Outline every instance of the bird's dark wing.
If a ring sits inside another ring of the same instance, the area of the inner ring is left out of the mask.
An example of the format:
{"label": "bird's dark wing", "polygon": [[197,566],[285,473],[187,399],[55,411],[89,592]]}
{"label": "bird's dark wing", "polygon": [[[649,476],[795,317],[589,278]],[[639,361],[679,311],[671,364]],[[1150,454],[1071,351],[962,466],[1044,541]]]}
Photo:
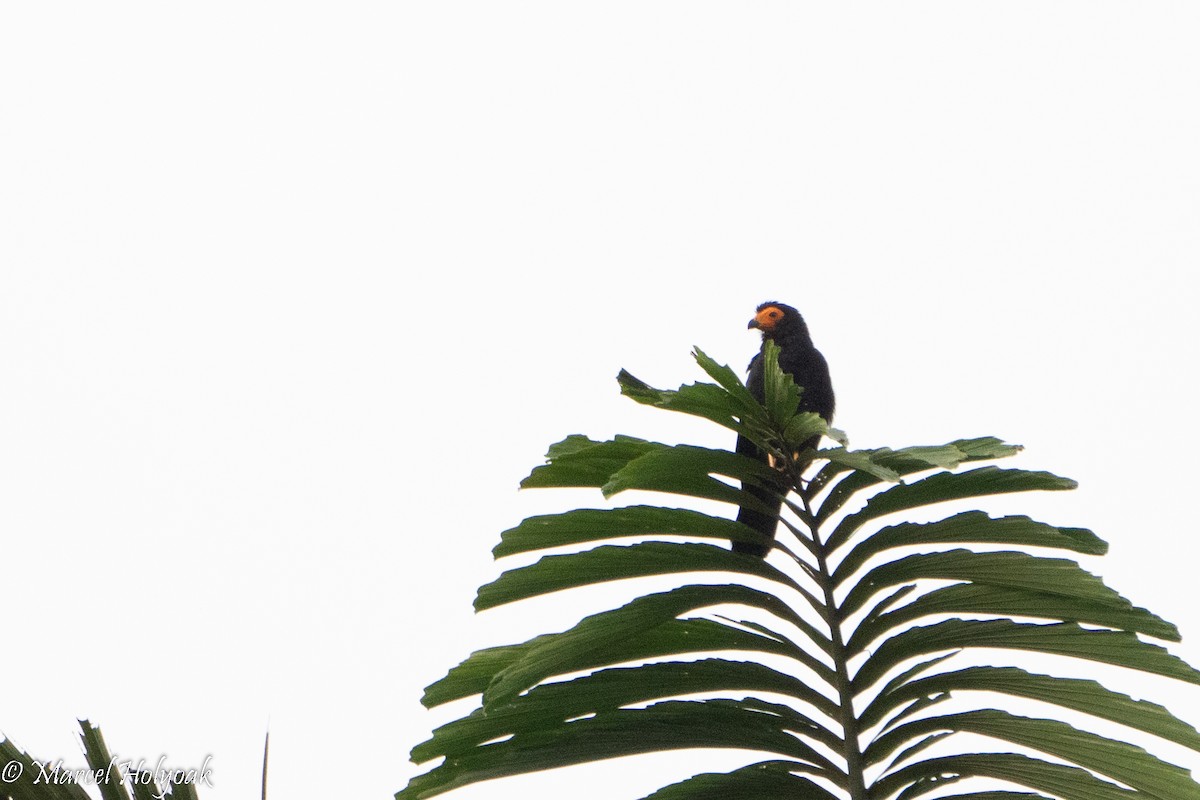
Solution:
{"label": "bird's dark wing", "polygon": [[827,361],[818,350],[811,346],[801,348],[793,347],[781,350],[780,359],[780,366],[783,371],[791,375],[796,384],[803,388],[799,409],[803,412],[817,412],[827,423],[832,422],[835,406],[835,399]]}

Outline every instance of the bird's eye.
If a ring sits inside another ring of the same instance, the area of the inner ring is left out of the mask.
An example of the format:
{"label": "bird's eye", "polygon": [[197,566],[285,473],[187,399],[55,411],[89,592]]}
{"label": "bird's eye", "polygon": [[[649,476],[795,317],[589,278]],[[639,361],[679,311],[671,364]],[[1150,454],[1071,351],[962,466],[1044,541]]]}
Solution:
{"label": "bird's eye", "polygon": [[768,316],[773,319],[777,318],[780,316],[780,312],[773,310],[769,312]]}

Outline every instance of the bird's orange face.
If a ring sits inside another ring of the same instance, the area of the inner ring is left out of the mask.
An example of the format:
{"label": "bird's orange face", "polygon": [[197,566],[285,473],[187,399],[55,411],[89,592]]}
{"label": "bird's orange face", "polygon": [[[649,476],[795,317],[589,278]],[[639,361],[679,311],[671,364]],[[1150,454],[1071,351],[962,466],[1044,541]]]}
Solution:
{"label": "bird's orange face", "polygon": [[753,320],[748,324],[748,328],[757,328],[765,332],[770,332],[777,326],[784,316],[784,312],[776,306],[772,305],[767,305],[759,309]]}

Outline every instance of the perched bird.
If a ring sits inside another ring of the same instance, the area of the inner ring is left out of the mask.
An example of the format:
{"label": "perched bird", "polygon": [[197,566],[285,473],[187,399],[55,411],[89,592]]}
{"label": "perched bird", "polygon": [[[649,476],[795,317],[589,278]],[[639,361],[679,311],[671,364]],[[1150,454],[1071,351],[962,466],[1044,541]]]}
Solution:
{"label": "perched bird", "polygon": [[[814,346],[807,325],[799,312],[790,306],[775,302],[767,302],[758,306],[756,315],[748,324],[749,329],[761,330],[764,346],[769,339],[779,347],[779,366],[803,389],[798,410],[815,412],[827,422],[832,422],[835,400],[826,359]],[[739,510],[737,520],[762,533],[768,540],[774,538],[782,501],[763,488],[744,484],[743,489],[776,509],[775,516],[744,507]],[[764,398],[764,362],[762,351],[749,363],[748,390],[761,402]],[[733,552],[765,557],[770,549],[769,542],[762,543],[732,542]],[[735,451],[765,461],[769,458],[751,441],[739,435]],[[814,437],[803,444],[805,448],[816,448],[820,437]]]}

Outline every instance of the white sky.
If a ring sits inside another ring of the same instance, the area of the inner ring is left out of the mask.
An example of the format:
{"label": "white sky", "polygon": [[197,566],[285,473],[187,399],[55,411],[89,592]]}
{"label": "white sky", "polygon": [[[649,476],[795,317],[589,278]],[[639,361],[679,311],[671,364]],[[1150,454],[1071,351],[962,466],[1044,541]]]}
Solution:
{"label": "white sky", "polygon": [[[1110,557],[1086,564],[1129,598],[1179,624],[1186,640],[1173,651],[1200,665],[1194,516],[1200,171],[1200,7],[1192,3],[1035,2],[971,3],[445,2],[6,4],[0,12],[0,578],[7,604],[0,730],[37,756],[80,766],[75,717],[97,721],[114,752],[193,767],[212,753],[217,800],[257,797],[262,735],[271,729],[273,797],[387,797],[416,772],[406,752],[449,714],[423,711],[419,692],[473,649],[565,626],[596,606],[561,598],[472,617],[473,589],[497,574],[488,550],[523,516],[600,502],[586,493],[514,492],[549,444],[574,431],[731,445],[723,432],[644,409],[616,395],[619,367],[661,387],[697,379],[691,345],[741,369],[758,344],[744,325],[758,302],[776,298],[801,308],[833,369],[841,426],[857,446],[928,444],[991,433],[1028,446],[1017,464],[1076,477],[1080,491],[984,506],[1092,528],[1111,543]],[[472,787],[456,798],[505,798],[570,790],[573,797],[633,797],[696,771],[746,762],[744,754],[704,754],[660,768],[648,758]],[[1150,681],[1145,693],[1200,724],[1200,688]],[[1158,751],[1196,770],[1200,756],[1162,746]]]}

